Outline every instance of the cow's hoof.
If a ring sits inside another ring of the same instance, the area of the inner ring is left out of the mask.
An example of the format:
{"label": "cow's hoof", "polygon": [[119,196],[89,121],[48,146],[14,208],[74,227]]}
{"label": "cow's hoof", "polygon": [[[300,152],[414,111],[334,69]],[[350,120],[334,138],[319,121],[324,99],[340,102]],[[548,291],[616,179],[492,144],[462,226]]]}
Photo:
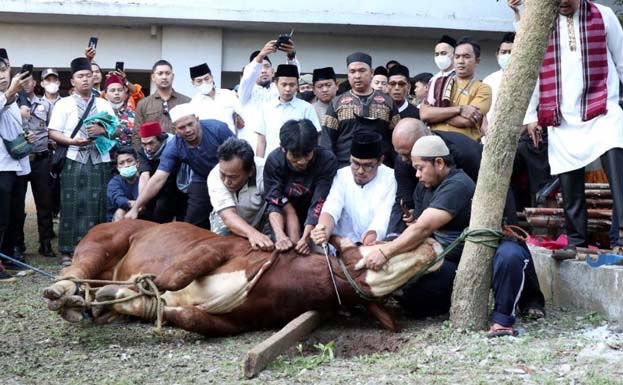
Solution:
{"label": "cow's hoof", "polygon": [[[95,303],[101,303],[111,301],[117,299],[117,294],[121,288],[121,286],[115,285],[107,285],[98,289],[95,296]],[[97,319],[112,308],[112,305],[96,305],[92,307],[92,312],[93,316]]]}
{"label": "cow's hoof", "polygon": [[61,311],[61,317],[67,321],[73,323],[80,322],[83,318],[83,312],[85,308],[85,300],[81,297],[76,295],[72,295],[64,298]]}
{"label": "cow's hoof", "polygon": [[65,303],[66,298],[76,293],[76,286],[73,282],[66,280],[62,280],[64,281],[59,281],[48,287],[44,289],[43,296],[46,300],[48,309],[55,312],[61,311]]}

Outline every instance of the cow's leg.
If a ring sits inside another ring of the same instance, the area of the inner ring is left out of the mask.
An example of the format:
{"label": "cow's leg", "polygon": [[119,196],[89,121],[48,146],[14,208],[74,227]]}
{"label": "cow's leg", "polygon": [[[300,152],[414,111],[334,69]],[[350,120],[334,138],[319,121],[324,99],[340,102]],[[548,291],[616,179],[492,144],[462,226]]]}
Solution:
{"label": "cow's leg", "polygon": [[[216,315],[205,312],[193,306],[181,307],[164,306],[163,320],[172,325],[189,331],[211,336],[221,336],[239,333],[246,330],[245,324],[237,322],[227,315]],[[115,304],[110,307],[114,310],[119,313],[138,317],[150,321],[154,321],[158,314],[157,299],[153,297],[141,296],[128,301]],[[133,290],[114,285],[107,285],[98,290],[95,301],[100,302],[129,297],[137,293]],[[102,314],[109,314],[105,312]]]}
{"label": "cow's leg", "polygon": [[176,256],[175,260],[154,279],[154,282],[159,289],[163,291],[178,291],[190,284],[195,278],[207,275],[208,273],[222,265],[229,257],[222,252],[209,245],[205,244],[197,247],[186,253]]}
{"label": "cow's leg", "polygon": [[383,327],[394,332],[399,332],[400,328],[394,318],[390,311],[384,306],[380,303],[376,302],[369,302],[367,305],[367,309],[372,316],[380,322]]}

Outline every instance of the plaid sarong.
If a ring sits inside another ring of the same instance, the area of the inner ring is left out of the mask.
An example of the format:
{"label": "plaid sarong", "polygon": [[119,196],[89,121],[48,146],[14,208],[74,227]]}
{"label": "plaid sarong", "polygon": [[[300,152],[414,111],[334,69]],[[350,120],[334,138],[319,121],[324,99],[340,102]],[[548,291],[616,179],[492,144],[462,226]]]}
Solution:
{"label": "plaid sarong", "polygon": [[[579,25],[583,72],[583,82],[584,86],[581,103],[581,115],[583,121],[587,121],[607,112],[607,80],[608,74],[607,47],[605,27],[600,11],[595,4],[589,1],[581,0],[579,10]],[[560,75],[561,71],[560,54],[560,39],[559,22],[556,18],[554,30],[551,34],[540,72],[539,91],[540,91],[538,117],[539,126],[560,126],[561,122],[560,100],[562,96]]]}
{"label": "plaid sarong", "polygon": [[61,175],[61,199],[59,233],[59,252],[63,254],[71,254],[82,237],[95,225],[106,222],[106,189],[110,176],[110,164],[106,162],[93,165],[90,157],[85,164],[67,159]]}

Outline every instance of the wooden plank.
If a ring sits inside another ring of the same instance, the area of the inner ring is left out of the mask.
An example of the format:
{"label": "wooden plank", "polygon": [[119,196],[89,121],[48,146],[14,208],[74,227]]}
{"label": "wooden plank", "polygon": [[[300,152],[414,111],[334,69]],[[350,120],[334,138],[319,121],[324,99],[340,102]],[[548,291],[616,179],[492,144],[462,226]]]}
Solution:
{"label": "wooden plank", "polygon": [[260,372],[276,357],[303,337],[308,334],[317,327],[321,319],[320,313],[316,311],[307,311],[290,322],[279,331],[261,343],[257,345],[248,352],[244,367],[244,375],[248,378],[254,377]]}

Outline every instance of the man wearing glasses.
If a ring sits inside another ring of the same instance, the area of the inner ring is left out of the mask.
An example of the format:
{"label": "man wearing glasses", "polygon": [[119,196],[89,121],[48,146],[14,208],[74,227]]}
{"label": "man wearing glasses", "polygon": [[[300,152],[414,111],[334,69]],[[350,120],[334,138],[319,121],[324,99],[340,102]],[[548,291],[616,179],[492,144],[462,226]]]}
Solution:
{"label": "man wearing glasses", "polygon": [[137,106],[134,124],[133,145],[137,150],[141,147],[138,129],[142,123],[155,121],[159,122],[164,132],[175,134],[173,124],[169,115],[169,110],[180,104],[190,103],[191,99],[187,96],[177,92],[173,88],[174,73],[172,69],[172,65],[166,60],[158,60],[152,67],[151,81],[155,84],[156,90],[153,94],[141,100]]}
{"label": "man wearing glasses", "polygon": [[365,245],[372,245],[378,240],[384,239],[392,208],[393,201],[396,191],[396,183],[392,170],[383,164],[382,137],[377,133],[372,132],[359,134],[353,138],[351,148],[350,165],[339,169],[333,181],[330,192],[320,214],[318,224],[311,233],[311,237],[315,244],[321,245],[327,242],[331,234],[337,234]]}
{"label": "man wearing glasses", "polygon": [[410,92],[409,71],[407,67],[399,64],[392,67],[389,72],[388,86],[387,84],[388,93],[398,108],[398,111],[401,118],[412,118],[419,119],[419,109],[408,101],[408,96]]}

